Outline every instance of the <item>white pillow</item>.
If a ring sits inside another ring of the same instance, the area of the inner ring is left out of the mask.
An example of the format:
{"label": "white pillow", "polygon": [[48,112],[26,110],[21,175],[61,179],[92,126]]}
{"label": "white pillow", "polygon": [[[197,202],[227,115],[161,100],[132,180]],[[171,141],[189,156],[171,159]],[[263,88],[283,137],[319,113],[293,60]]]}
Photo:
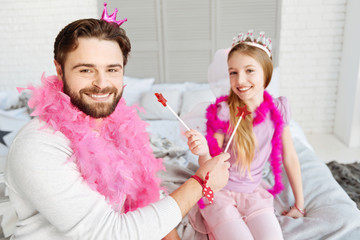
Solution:
{"label": "white pillow", "polygon": [[139,105],[140,99],[141,96],[143,92],[149,91],[155,80],[154,78],[136,78],[125,76],[124,75],[123,82],[124,80],[124,85],[126,85],[123,91],[123,97],[125,100],[128,106],[134,105],[135,104]]}
{"label": "white pillow", "polygon": [[[4,156],[3,157],[7,156],[8,151],[11,144],[18,131],[28,122],[30,121],[30,116],[28,113],[26,108],[22,108],[18,108],[18,109],[3,111],[5,110],[0,110],[0,156]],[[0,163],[1,166],[3,164],[1,163]]]}
{"label": "white pillow", "polygon": [[[173,114],[168,108],[163,106],[157,99],[155,95],[156,91],[150,91],[144,93],[141,98],[140,102],[140,106],[145,110],[145,113],[141,112],[139,113],[140,117],[144,120],[157,120],[161,119],[166,120],[175,120],[177,119]],[[181,101],[181,91],[175,90],[168,91],[162,91],[160,92],[167,101],[167,103],[175,113],[179,113]]]}
{"label": "white pillow", "polygon": [[199,83],[189,82],[185,82],[185,86],[187,91],[191,91],[204,90],[208,90],[210,89],[210,85],[207,83]]}
{"label": "white pillow", "polygon": [[[206,102],[202,102],[198,103],[192,108],[190,112],[187,113],[182,115],[182,120],[186,123],[189,128],[194,129],[198,131],[205,136],[206,134],[206,120],[207,122],[206,115],[206,111],[209,105],[213,103],[208,101]],[[182,126],[180,126],[180,131],[185,133],[186,129]]]}
{"label": "white pillow", "polygon": [[0,109],[7,110],[5,109],[9,109],[15,106],[19,101],[19,93],[15,90],[11,91],[1,91],[0,94]]}
{"label": "white pillow", "polygon": [[194,108],[198,103],[205,102],[214,102],[216,99],[211,90],[209,89],[207,90],[197,90],[184,92],[183,97],[183,101],[180,113],[180,117],[184,116]]}
{"label": "white pillow", "polygon": [[186,83],[161,83],[159,84],[153,84],[151,88],[152,91],[157,91],[159,92],[173,90],[177,90],[182,92],[186,90]]}

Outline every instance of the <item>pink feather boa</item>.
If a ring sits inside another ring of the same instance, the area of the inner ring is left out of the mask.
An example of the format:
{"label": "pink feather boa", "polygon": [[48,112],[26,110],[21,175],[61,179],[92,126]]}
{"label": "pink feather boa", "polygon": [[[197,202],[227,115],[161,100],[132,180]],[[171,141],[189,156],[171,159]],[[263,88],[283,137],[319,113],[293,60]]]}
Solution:
{"label": "pink feather boa", "polygon": [[[281,168],[282,160],[282,141],[281,136],[284,125],[284,122],[281,114],[275,105],[272,98],[270,94],[265,91],[264,94],[264,100],[262,104],[256,109],[256,116],[253,121],[253,125],[255,126],[263,122],[269,110],[271,114],[271,120],[273,121],[275,129],[273,137],[271,141],[272,147],[272,151],[270,155],[271,162],[271,166],[274,176],[275,182],[273,188],[268,190],[274,196],[279,193],[283,190],[283,186],[281,178],[281,174],[282,170]],[[221,102],[227,101],[228,96],[223,96],[216,99],[215,103],[210,105],[207,109],[206,118],[207,116],[207,133],[206,137],[209,147],[211,156],[215,156],[221,153],[222,151],[221,147],[218,146],[217,140],[213,137],[217,130],[221,130],[227,134],[229,127],[229,121],[223,121],[218,118],[217,113],[218,104]]]}
{"label": "pink feather boa", "polygon": [[105,196],[108,201],[116,211],[126,212],[135,210],[159,199],[160,181],[156,176],[157,171],[163,170],[162,159],[155,159],[149,143],[149,137],[146,131],[146,123],[138,117],[135,107],[128,107],[122,98],[113,113],[104,120],[98,132],[94,131],[95,119],[90,117],[79,110],[71,104],[69,96],[62,92],[63,84],[56,76],[46,77],[42,75],[42,86],[38,88],[32,86],[28,88],[34,93],[28,103],[30,107],[35,109],[32,115],[47,123],[46,127],[50,127],[63,133],[70,141],[73,154],[69,161],[75,161],[82,176],[92,189]]}

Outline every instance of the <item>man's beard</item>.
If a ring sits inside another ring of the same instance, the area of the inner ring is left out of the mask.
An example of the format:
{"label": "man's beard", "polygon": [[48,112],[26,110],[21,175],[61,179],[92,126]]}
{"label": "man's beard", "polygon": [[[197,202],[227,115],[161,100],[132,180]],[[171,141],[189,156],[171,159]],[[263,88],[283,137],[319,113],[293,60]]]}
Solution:
{"label": "man's beard", "polygon": [[[64,86],[64,90],[63,88],[64,93],[70,97],[71,103],[75,106],[81,111],[90,116],[94,118],[103,118],[108,116],[112,114],[116,108],[122,96],[123,91],[118,95],[118,90],[114,87],[107,87],[103,89],[99,90],[98,88],[94,87],[85,88],[80,90],[78,95],[72,91],[67,84],[65,78],[63,80]],[[110,93],[114,95],[112,103],[102,102],[87,103],[82,96],[86,94],[95,94]]]}

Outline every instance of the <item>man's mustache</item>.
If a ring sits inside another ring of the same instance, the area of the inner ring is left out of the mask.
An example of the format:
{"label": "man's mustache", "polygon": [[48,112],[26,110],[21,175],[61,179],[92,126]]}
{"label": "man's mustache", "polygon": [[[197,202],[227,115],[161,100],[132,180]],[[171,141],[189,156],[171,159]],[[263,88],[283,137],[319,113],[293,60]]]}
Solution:
{"label": "man's mustache", "polygon": [[116,94],[117,93],[117,89],[113,87],[108,87],[101,89],[94,87],[88,87],[90,88],[85,88],[80,90],[79,93],[82,94],[99,94],[114,93]]}

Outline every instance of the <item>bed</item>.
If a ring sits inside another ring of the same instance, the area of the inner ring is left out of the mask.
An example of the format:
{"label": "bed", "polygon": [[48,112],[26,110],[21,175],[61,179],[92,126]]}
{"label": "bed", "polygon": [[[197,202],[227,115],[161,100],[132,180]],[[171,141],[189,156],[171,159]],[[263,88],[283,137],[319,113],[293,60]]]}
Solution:
{"label": "bed", "polygon": [[[139,115],[147,122],[151,145],[156,156],[163,159],[166,171],[160,173],[163,186],[170,192],[179,186],[197,170],[197,158],[187,149],[186,140],[182,134],[185,130],[176,118],[155,99],[154,92],[161,92],[167,99],[169,104],[191,128],[197,129],[201,132],[205,132],[205,110],[209,103],[214,101],[215,97],[207,83],[173,83],[155,84],[153,78],[143,78],[125,77],[123,81],[126,85],[123,97],[127,100],[127,105],[140,105]],[[291,191],[286,175],[283,175],[285,190],[275,198],[275,204],[276,214],[281,225],[285,239],[293,240],[298,239],[360,239],[360,212],[356,205],[335,180],[325,163],[319,159],[308,141],[302,129],[293,118],[289,124],[293,140],[300,161],[303,180],[305,201],[307,210],[307,217],[299,219],[293,219],[279,214],[293,204],[293,199]],[[9,237],[14,229],[14,224],[16,220],[16,215],[13,211],[6,195],[6,188],[3,182],[3,171],[8,147],[19,129],[30,120],[29,110],[26,106],[26,102],[29,96],[25,91],[21,96],[14,91],[0,93],[0,178],[1,182],[0,189],[0,207],[1,233],[3,238]],[[196,239],[208,239],[205,235],[195,232],[186,216],[177,227],[180,237],[185,240]],[[264,170],[263,175],[264,180],[271,184],[273,179],[268,165]],[[270,91],[273,95],[278,95],[274,89]]]}

